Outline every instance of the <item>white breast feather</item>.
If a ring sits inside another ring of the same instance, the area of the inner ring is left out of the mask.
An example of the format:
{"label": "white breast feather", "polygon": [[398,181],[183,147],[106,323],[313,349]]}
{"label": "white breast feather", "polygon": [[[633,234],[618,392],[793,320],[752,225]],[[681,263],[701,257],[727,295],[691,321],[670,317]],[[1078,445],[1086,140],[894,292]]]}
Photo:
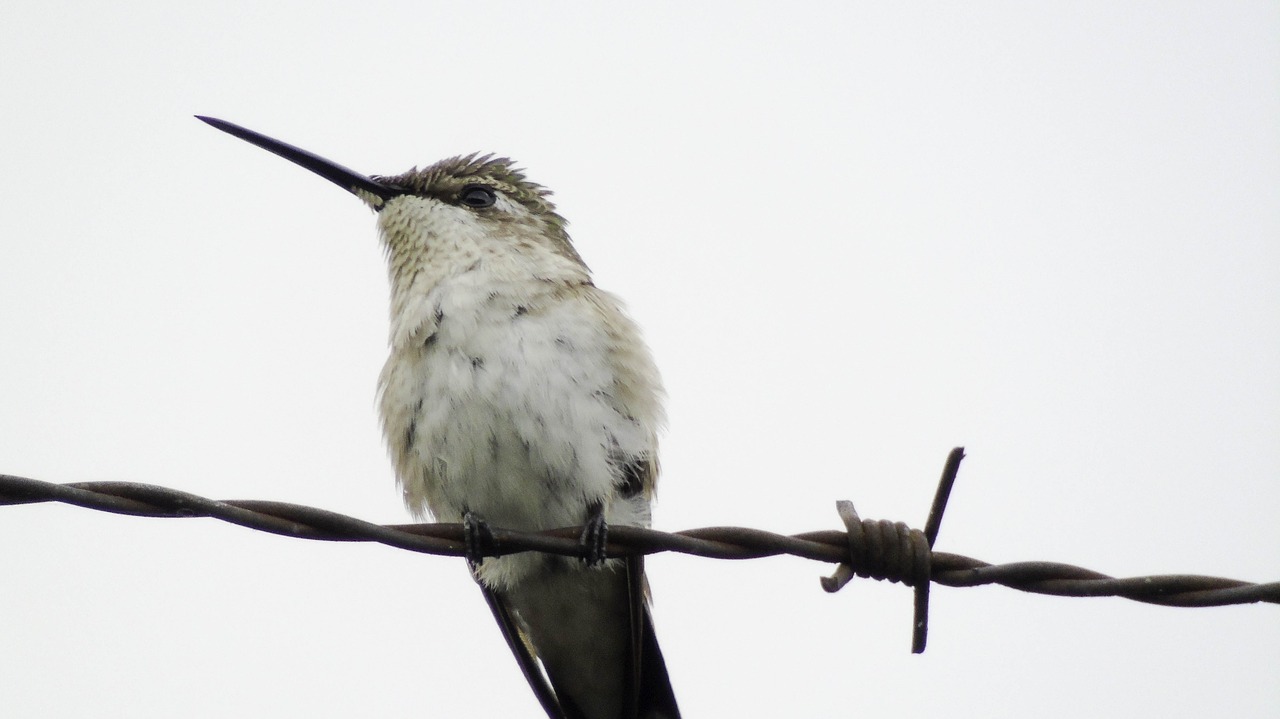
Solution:
{"label": "white breast feather", "polygon": [[[391,353],[380,379],[380,405],[385,433],[407,506],[419,516],[428,511],[441,521],[459,521],[466,510],[475,511],[496,528],[541,529],[582,524],[592,503],[603,502],[609,523],[648,526],[649,500],[645,493],[625,501],[616,495],[621,478],[619,458],[656,457],[656,433],[662,420],[658,375],[635,327],[614,297],[585,283],[586,269],[549,250],[512,252],[509,239],[487,235],[468,212],[429,199],[408,197],[393,202],[379,214],[393,279]],[[534,554],[485,561],[481,577],[495,587],[513,583],[541,562]]]}

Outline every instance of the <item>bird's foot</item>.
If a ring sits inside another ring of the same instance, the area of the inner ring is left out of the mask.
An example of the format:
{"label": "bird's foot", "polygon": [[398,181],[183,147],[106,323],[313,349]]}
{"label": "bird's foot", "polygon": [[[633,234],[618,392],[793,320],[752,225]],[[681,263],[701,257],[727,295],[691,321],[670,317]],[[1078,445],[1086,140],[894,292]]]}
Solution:
{"label": "bird's foot", "polygon": [[476,513],[469,510],[463,514],[465,554],[468,563],[473,570],[479,567],[487,556],[492,554],[494,547],[494,541],[491,529],[486,521]]}
{"label": "bird's foot", "polygon": [[604,516],[603,505],[596,503],[590,510],[579,539],[583,554],[582,561],[589,567],[593,567],[603,563],[606,557],[606,550],[608,531],[608,524]]}

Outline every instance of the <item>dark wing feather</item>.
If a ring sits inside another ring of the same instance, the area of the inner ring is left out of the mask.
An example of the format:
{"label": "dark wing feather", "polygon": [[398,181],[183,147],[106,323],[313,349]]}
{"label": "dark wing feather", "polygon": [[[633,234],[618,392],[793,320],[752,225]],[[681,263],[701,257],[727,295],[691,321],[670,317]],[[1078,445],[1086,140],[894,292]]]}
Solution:
{"label": "dark wing feather", "polygon": [[628,558],[628,574],[631,586],[631,605],[633,620],[633,655],[635,662],[637,698],[636,716],[645,719],[680,719],[680,714],[663,657],[658,643],[647,601],[647,587],[643,572],[643,557]]}
{"label": "dark wing feather", "polygon": [[496,594],[477,579],[477,584],[480,588],[491,611],[523,674],[549,719],[567,719],[548,681],[528,647],[506,605]]}
{"label": "dark wing feather", "polygon": [[[658,644],[648,604],[648,588],[644,573],[644,556],[626,558],[631,622],[631,666],[629,670],[633,678],[634,712],[626,715],[649,719],[679,719],[680,714],[662,654]],[[656,484],[657,462],[651,458],[637,459],[624,465],[622,496],[634,496],[643,493],[650,497]]]}

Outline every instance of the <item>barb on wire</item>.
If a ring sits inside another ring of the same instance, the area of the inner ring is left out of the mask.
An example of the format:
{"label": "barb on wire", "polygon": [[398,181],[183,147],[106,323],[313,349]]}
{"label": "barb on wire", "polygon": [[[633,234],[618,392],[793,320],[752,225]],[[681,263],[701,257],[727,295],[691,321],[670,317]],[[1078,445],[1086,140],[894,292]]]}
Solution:
{"label": "barb on wire", "polygon": [[851,501],[837,501],[837,509],[846,527],[849,547],[848,561],[841,563],[833,576],[822,578],[822,586],[828,592],[837,592],[855,576],[903,583],[914,588],[914,607],[912,653],[922,653],[926,647],[927,635],[929,591],[932,574],[931,568],[932,548],[940,528],[942,517],[964,455],[963,447],[950,451],[923,531],[912,529],[902,522],[863,520],[859,517]]}
{"label": "barb on wire", "polygon": [[[606,554],[613,557],[675,552],[716,559],[746,559],[787,555],[839,565],[834,575],[823,579],[823,588],[834,592],[856,576],[901,582],[915,589],[915,626],[912,651],[923,651],[927,626],[928,589],[931,582],[956,588],[996,584],[1031,593],[1080,597],[1114,596],[1151,604],[1187,607],[1219,606],[1262,602],[1280,605],[1280,582],[1260,583],[1197,575],[1170,575],[1118,578],[1068,564],[1049,562],[1021,562],[998,565],[932,549],[963,452],[959,447],[949,455],[924,532],[901,523],[860,519],[851,502],[837,503],[846,530],[827,530],[785,535],[743,527],[711,527],[671,533],[629,526],[610,527]],[[450,523],[380,525],[316,507],[262,500],[214,500],[171,488],[130,482],[87,482],[60,484],[0,474],[0,505],[58,502],[111,513],[151,517],[208,517],[260,531],[311,540],[372,542],[416,552],[452,556],[465,556],[463,525]],[[494,528],[490,556],[535,551],[580,557],[580,528],[570,527],[540,532],[519,532]]]}

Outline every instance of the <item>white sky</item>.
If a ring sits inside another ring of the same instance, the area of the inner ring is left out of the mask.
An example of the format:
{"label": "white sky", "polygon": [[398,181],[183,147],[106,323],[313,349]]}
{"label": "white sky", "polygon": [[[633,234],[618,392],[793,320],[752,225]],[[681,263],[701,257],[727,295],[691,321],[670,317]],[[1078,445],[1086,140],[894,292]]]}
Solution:
{"label": "white sky", "polygon": [[[657,527],[672,530],[731,523],[787,532],[839,527],[833,501],[852,498],[863,515],[922,524],[942,460],[954,444],[969,451],[937,548],[993,561],[1060,560],[1118,575],[1188,572],[1264,581],[1280,578],[1280,10],[1275,3],[1147,3],[719,4],[347,3],[47,3],[17,3],[0,24],[0,471],[53,481],[128,480],[167,485],[217,498],[264,498],[311,504],[381,522],[406,522],[379,436],[372,393],[385,350],[386,283],[371,213],[332,184],[191,119],[194,112],[228,118],[370,173],[392,173],[473,149],[509,154],[552,189],[599,284],[625,297],[653,346],[671,395]],[[461,562],[371,546],[299,542],[204,520],[148,520],[48,505],[0,509],[0,713],[12,717],[537,716],[537,709]],[[1279,608],[1168,609],[1109,599],[1044,598],[1002,589],[934,589],[929,652],[909,655],[910,591],[863,581],[827,596],[816,581],[832,567],[790,558],[734,563],[664,555],[649,560],[659,635],[686,716],[1274,717],[1280,704]]]}

